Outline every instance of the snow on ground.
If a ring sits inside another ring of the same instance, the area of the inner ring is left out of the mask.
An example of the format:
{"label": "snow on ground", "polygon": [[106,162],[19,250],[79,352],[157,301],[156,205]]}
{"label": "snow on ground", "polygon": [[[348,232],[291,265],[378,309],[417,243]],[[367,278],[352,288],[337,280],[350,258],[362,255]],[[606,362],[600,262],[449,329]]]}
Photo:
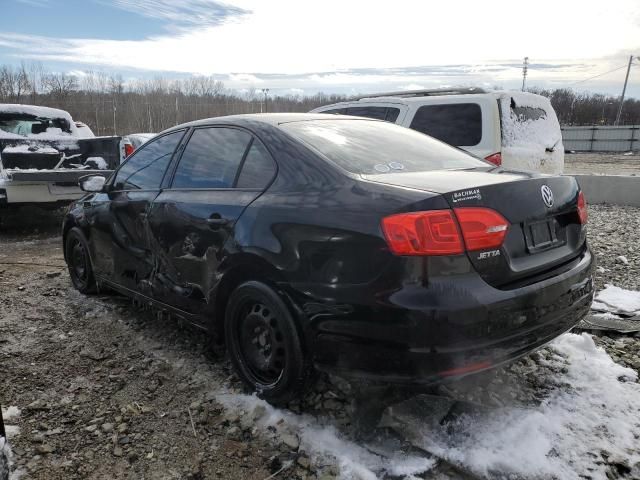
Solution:
{"label": "snow on ground", "polygon": [[409,477],[430,470],[435,464],[434,460],[413,455],[407,455],[397,452],[388,458],[373,453],[364,447],[349,440],[332,425],[322,425],[319,421],[308,415],[298,415],[286,410],[276,409],[255,396],[226,394],[221,394],[216,398],[226,408],[244,415],[262,408],[267,413],[257,420],[258,426],[266,431],[270,429],[287,430],[291,432],[284,434],[299,437],[300,448],[308,453],[312,461],[320,465],[324,464],[323,459],[333,459],[340,466],[341,479],[376,480],[380,474],[387,473],[391,475]]}
{"label": "snow on ground", "polygon": [[[7,442],[20,433],[19,427],[8,424],[13,420],[17,420],[21,413],[20,409],[15,406],[10,406],[6,408],[2,408],[2,416],[5,423],[5,429],[7,438],[0,437],[0,478],[3,478],[2,474],[12,468],[13,463],[13,453],[10,444]],[[14,472],[13,479],[16,480],[22,475],[18,472]]]}
{"label": "snow on ground", "polygon": [[[411,428],[424,433],[421,448],[484,478],[541,478],[577,479],[584,475],[594,478],[606,478],[606,470],[614,457],[629,467],[640,461],[637,437],[640,433],[640,388],[635,371],[616,364],[602,348],[596,347],[590,335],[564,334],[552,343],[548,355],[540,360],[541,366],[550,368],[538,368],[539,382],[549,388],[549,393],[541,403],[522,406],[509,406],[460,416],[434,430],[429,419],[417,418]],[[228,409],[235,411],[242,417],[260,406],[266,413],[257,423],[263,429],[289,430],[300,438],[300,445],[318,465],[325,457],[336,458],[343,479],[374,479],[386,473],[409,479],[434,467],[433,459],[390,451],[388,456],[374,454],[370,449],[349,439],[334,426],[324,420],[275,409],[253,396],[223,394],[217,399]]]}
{"label": "snow on ground", "polygon": [[592,308],[596,310],[615,313],[618,312],[625,312],[631,314],[640,314],[640,292],[621,288],[607,283],[604,289],[597,293]]}
{"label": "snow on ground", "polygon": [[20,431],[18,426],[11,425],[10,422],[19,418],[21,412],[19,408],[15,406],[10,406],[6,408],[2,408],[2,416],[5,423],[5,428],[7,436],[9,439],[19,434]]}
{"label": "snow on ground", "polygon": [[549,362],[561,368],[557,381],[565,383],[565,387],[556,388],[538,407],[500,409],[485,417],[467,417],[459,419],[453,427],[455,435],[449,435],[443,430],[437,438],[424,438],[425,445],[443,457],[464,465],[476,473],[490,477],[498,472],[520,475],[526,478],[546,478],[577,479],[584,475],[594,478],[606,478],[606,466],[602,456],[603,452],[621,459],[630,466],[640,461],[640,452],[636,438],[640,431],[640,384],[636,383],[637,372],[614,363],[603,349],[596,347],[590,335],[565,334],[554,341],[551,347],[555,354]]}

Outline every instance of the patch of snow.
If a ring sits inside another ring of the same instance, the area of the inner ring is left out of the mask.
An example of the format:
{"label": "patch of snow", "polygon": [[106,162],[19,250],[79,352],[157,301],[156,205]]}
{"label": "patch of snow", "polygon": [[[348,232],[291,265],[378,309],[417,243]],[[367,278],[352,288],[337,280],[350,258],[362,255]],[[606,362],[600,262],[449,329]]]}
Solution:
{"label": "patch of snow", "polygon": [[[47,107],[33,105],[13,104],[0,104],[0,112],[5,113],[13,113],[31,115],[38,117],[49,118],[60,118],[66,120],[69,126],[70,132],[65,132],[58,128],[48,128],[47,131],[39,134],[28,134],[27,138],[49,139],[53,140],[66,137],[73,137],[84,138],[93,137],[93,133],[87,128],[92,135],[87,135],[87,130],[79,130],[76,124],[69,113],[63,110]],[[24,136],[0,130],[0,138],[7,138],[24,139]]]}
{"label": "patch of snow", "polygon": [[75,136],[79,138],[93,138],[96,136],[95,135],[88,125],[85,124],[81,122],[75,122],[76,128],[76,134]]}
{"label": "patch of snow", "polygon": [[5,421],[9,421],[20,416],[21,412],[19,408],[16,406],[10,406],[5,409],[3,407],[2,411],[2,415]]}
{"label": "patch of snow", "polygon": [[376,454],[361,446],[346,439],[331,425],[324,426],[310,416],[304,415],[298,415],[288,411],[276,409],[256,396],[226,394],[222,394],[217,397],[218,401],[228,409],[241,412],[251,412],[258,406],[264,407],[266,413],[256,424],[265,431],[268,427],[279,428],[285,427],[296,432],[300,438],[300,449],[306,451],[312,461],[320,463],[327,458],[335,458],[341,470],[340,474],[342,479],[375,480],[385,473],[392,475],[408,477],[422,473],[432,469],[435,464],[434,460],[418,456],[408,455],[397,452],[389,459]]}
{"label": "patch of snow", "polygon": [[88,157],[85,163],[93,162],[96,166],[95,168],[102,170],[104,170],[108,169],[108,165],[106,161],[103,157]]}
{"label": "patch of snow", "polygon": [[[423,448],[484,478],[517,478],[577,480],[581,478],[607,478],[608,465],[605,456],[622,458],[631,466],[640,461],[640,452],[637,439],[640,435],[640,386],[637,372],[615,363],[603,349],[596,346],[591,336],[567,333],[556,339],[538,361],[544,368],[530,372],[550,390],[540,404],[510,406],[462,415],[440,427],[424,429]],[[217,398],[220,403],[241,416],[249,414],[258,406],[267,412],[255,424],[265,431],[292,431],[299,437],[301,450],[305,450],[315,464],[327,464],[326,459],[334,459],[340,467],[342,479],[375,479],[390,475],[410,479],[432,469],[436,463],[431,459],[395,451],[373,453],[366,445],[360,445],[346,438],[326,420],[276,409],[254,396],[227,394],[220,394]],[[428,419],[416,418],[416,426],[432,424]]]}
{"label": "patch of snow", "polygon": [[616,260],[625,265],[628,265],[629,263],[629,261],[627,257],[623,255],[619,255],[621,256],[616,257]]}
{"label": "patch of snow", "polygon": [[105,181],[105,178],[98,175],[89,178],[83,181],[83,186],[85,190],[93,192],[94,191],[100,191],[104,185]]}
{"label": "patch of snow", "polygon": [[[563,172],[564,166],[564,150],[559,122],[551,104],[547,98],[535,94],[509,91],[500,93],[500,101],[502,120],[502,164],[505,168],[517,170],[553,174],[559,174]],[[528,109],[545,113],[538,118],[526,118],[526,115],[519,115],[515,112],[520,108]],[[511,108],[512,99],[515,103],[516,111]],[[554,150],[547,153],[546,148]]]}
{"label": "patch of snow", "polygon": [[640,314],[640,292],[621,288],[608,283],[603,290],[597,292],[592,308],[596,310],[614,312],[626,312],[634,314]]}
{"label": "patch of snow", "polygon": [[[556,353],[552,359],[543,361],[559,367],[557,381],[568,385],[556,387],[538,407],[520,408],[504,408],[486,416],[460,417],[454,424],[444,425],[438,436],[423,439],[429,450],[451,461],[462,464],[478,474],[494,478],[495,472],[520,475],[524,478],[556,478],[560,479],[605,478],[607,466],[602,454],[621,456],[632,465],[640,461],[637,437],[640,433],[640,384],[636,383],[637,373],[614,362],[602,348],[597,347],[589,335],[564,334],[553,342],[551,348]],[[452,427],[457,433],[453,436],[449,433]]]}
{"label": "patch of snow", "polygon": [[19,104],[0,104],[0,111],[8,113],[19,113],[36,116],[36,117],[53,118],[63,118],[67,120],[71,123],[73,122],[71,115],[67,112],[63,110],[49,107]]}
{"label": "patch of snow", "polygon": [[23,145],[10,146],[6,146],[2,151],[2,153],[27,153],[50,154],[59,154],[60,152],[56,149],[52,147],[45,145],[37,145],[21,144]]}

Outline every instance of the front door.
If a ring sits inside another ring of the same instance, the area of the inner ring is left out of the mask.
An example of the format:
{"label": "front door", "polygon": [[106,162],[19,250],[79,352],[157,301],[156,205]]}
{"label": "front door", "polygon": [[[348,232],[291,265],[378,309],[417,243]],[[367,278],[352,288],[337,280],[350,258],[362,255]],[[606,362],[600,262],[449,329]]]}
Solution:
{"label": "front door", "polygon": [[169,303],[189,313],[200,314],[208,312],[212,293],[217,282],[216,272],[233,247],[234,227],[236,221],[247,206],[259,196],[275,174],[275,165],[268,152],[259,140],[245,130],[227,127],[205,127],[195,129],[184,149],[169,188],[165,189],[153,202],[149,216],[149,222],[154,242],[154,295],[158,300]]}
{"label": "front door", "polygon": [[93,254],[96,274],[131,290],[148,294],[148,279],[151,272],[151,261],[149,253],[150,238],[147,217],[151,203],[159,195],[161,182],[184,133],[184,129],[157,138],[146,144],[125,161],[116,173],[113,182],[109,185],[106,201],[99,206],[94,217],[90,223],[95,252]]}

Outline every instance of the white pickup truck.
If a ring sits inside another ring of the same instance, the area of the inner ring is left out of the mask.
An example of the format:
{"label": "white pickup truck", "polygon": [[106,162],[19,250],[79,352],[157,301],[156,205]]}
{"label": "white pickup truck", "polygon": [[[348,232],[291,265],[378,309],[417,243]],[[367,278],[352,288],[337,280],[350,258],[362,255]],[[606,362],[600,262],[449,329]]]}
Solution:
{"label": "white pickup truck", "polygon": [[98,173],[107,174],[119,164],[123,156],[120,137],[96,137],[88,126],[74,121],[67,111],[39,106],[12,104],[0,104],[0,208],[10,208],[27,205],[35,205],[47,208],[56,208],[84,195],[78,186],[78,179],[83,176]]}

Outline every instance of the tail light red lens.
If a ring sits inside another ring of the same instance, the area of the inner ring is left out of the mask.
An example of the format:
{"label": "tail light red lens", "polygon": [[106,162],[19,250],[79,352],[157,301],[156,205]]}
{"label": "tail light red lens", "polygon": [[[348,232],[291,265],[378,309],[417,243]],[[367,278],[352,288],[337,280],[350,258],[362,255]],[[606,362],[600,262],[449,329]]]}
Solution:
{"label": "tail light red lens", "polygon": [[459,254],[464,251],[462,242],[452,210],[433,210],[435,211],[415,212],[398,214],[383,218],[382,225],[384,234],[390,249],[395,255],[444,255]]}
{"label": "tail light red lens", "polygon": [[497,166],[501,166],[502,162],[501,153],[499,152],[485,157],[485,160],[490,162]]}
{"label": "tail light red lens", "polygon": [[125,143],[124,148],[125,158],[132,154],[135,149],[135,148],[132,144],[128,143]]}
{"label": "tail light red lens", "polygon": [[460,225],[466,248],[469,251],[498,248],[502,245],[508,229],[509,224],[504,217],[497,212],[488,208],[472,207],[467,208],[456,208],[454,211]]}
{"label": "tail light red lens", "polygon": [[452,255],[464,253],[465,249],[468,251],[498,248],[502,245],[508,229],[508,222],[498,213],[493,210],[486,208],[469,207],[452,210],[439,210],[403,213],[385,217],[382,221],[382,229],[388,245],[392,253],[396,255]]}
{"label": "tail light red lens", "polygon": [[584,195],[581,190],[578,194],[577,206],[579,219],[581,224],[586,224],[588,220],[588,212],[586,200]]}

